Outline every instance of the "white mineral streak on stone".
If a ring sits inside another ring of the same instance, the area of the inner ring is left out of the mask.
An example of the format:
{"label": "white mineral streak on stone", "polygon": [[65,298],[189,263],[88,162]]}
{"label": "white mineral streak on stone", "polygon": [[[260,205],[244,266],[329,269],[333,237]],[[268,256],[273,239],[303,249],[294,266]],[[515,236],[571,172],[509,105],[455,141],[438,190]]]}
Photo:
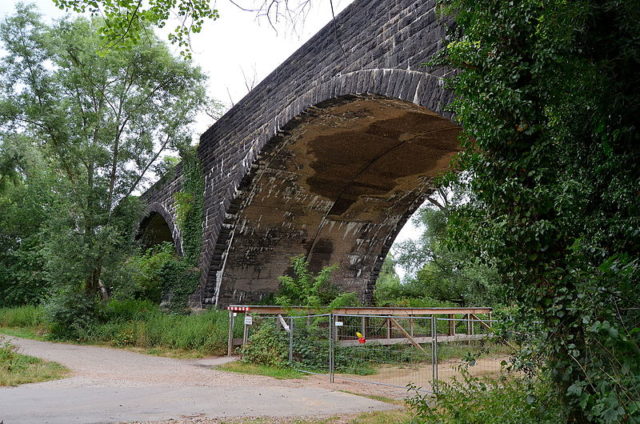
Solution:
{"label": "white mineral streak on stone", "polygon": [[332,232],[335,222],[333,221],[327,221],[329,222],[328,231],[331,232]]}
{"label": "white mineral streak on stone", "polygon": [[414,104],[419,104],[419,92],[421,87],[422,81],[422,79],[420,79],[417,84],[413,101]]}

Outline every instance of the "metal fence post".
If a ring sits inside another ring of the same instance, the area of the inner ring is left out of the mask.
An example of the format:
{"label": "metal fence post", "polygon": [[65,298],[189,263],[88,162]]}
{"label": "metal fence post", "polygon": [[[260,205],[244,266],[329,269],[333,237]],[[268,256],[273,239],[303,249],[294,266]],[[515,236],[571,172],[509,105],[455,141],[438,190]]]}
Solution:
{"label": "metal fence post", "polygon": [[242,345],[243,347],[248,343],[249,329],[248,327],[246,318],[248,315],[246,312],[244,315],[243,326],[244,324],[243,331],[243,340]]}
{"label": "metal fence post", "polygon": [[235,317],[233,312],[229,309],[228,328],[228,345],[227,356],[231,356],[233,352],[233,334]]}
{"label": "metal fence post", "polygon": [[289,364],[292,365],[293,363],[293,339],[294,325],[294,321],[293,317],[290,317],[289,320]]}
{"label": "metal fence post", "polygon": [[329,314],[329,377],[330,383],[334,383],[335,353],[334,338],[333,334],[335,325],[334,318],[333,314]]}
{"label": "metal fence post", "polygon": [[438,366],[438,359],[437,336],[437,327],[436,316],[432,314],[431,321],[432,349],[432,384],[433,392],[437,394]]}

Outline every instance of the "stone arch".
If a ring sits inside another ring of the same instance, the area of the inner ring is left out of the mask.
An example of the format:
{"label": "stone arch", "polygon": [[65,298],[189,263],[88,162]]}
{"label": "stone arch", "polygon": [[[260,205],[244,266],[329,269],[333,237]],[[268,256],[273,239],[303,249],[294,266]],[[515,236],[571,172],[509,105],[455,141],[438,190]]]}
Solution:
{"label": "stone arch", "polygon": [[144,243],[151,245],[166,241],[171,241],[174,245],[178,254],[183,255],[181,235],[178,227],[172,214],[160,202],[150,202],[147,206],[138,227],[138,233],[137,238]]}
{"label": "stone arch", "polygon": [[[207,285],[210,303],[222,304],[255,301],[277,287],[276,275],[285,270],[293,253],[305,254],[316,269],[340,257],[339,281],[346,289],[358,291],[364,300],[370,300],[374,283],[385,256],[402,226],[433,188],[430,184],[433,176],[446,168],[451,157],[458,149],[456,140],[459,129],[443,111],[450,98],[439,77],[423,72],[398,69],[371,69],[338,75],[324,83],[318,84],[284,108],[260,135],[243,159],[243,177],[234,187],[235,196],[229,200],[209,265]],[[340,193],[332,193],[331,173],[337,171],[323,170],[322,160],[318,159],[315,167],[319,174],[314,177],[308,173],[314,164],[295,162],[310,151],[315,156],[340,151],[340,137],[351,137],[352,141],[372,139],[371,143],[380,145],[363,153],[369,164],[350,163],[344,177],[354,183],[340,188]],[[263,223],[268,229],[256,227],[257,212],[269,203],[264,194],[266,188],[295,196],[304,196],[301,187],[316,196],[316,206],[286,203],[291,210],[282,211],[283,223],[287,220],[293,222],[285,232],[277,222]],[[398,159],[404,155],[414,168],[402,175],[383,164],[392,158],[385,152],[385,144]],[[422,167],[411,156],[410,137],[415,138],[414,152],[431,149],[436,161]],[[310,131],[316,131],[316,146],[301,142]],[[363,204],[364,197],[369,205],[379,201],[378,212],[395,211],[375,216],[374,209]],[[371,178],[376,165],[385,183],[380,184]],[[280,178],[264,185],[265,175],[280,172]],[[348,246],[338,240],[341,230],[343,239],[355,237],[355,242]],[[293,160],[302,171],[287,169],[286,160]],[[311,218],[313,210],[322,211],[323,219]],[[400,191],[396,183],[404,178],[406,188]],[[298,173],[298,178],[290,179],[285,176]]]}

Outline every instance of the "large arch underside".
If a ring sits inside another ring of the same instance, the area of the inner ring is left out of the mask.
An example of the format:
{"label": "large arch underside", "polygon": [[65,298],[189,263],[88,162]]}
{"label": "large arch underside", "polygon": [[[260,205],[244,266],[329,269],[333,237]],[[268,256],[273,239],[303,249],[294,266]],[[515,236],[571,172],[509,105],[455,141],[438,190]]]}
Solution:
{"label": "large arch underside", "polygon": [[314,272],[327,265],[338,265],[333,281],[347,291],[357,292],[364,302],[370,301],[377,274],[393,241],[407,219],[433,190],[434,178],[446,171],[452,157],[459,149],[457,139],[459,128],[448,119],[413,103],[376,96],[349,96],[320,103],[291,121],[281,134],[269,141],[243,182],[228,214],[229,235],[219,238],[210,274],[216,274],[212,303],[221,304],[256,302],[278,289],[278,277],[289,271],[291,257],[304,255]]}

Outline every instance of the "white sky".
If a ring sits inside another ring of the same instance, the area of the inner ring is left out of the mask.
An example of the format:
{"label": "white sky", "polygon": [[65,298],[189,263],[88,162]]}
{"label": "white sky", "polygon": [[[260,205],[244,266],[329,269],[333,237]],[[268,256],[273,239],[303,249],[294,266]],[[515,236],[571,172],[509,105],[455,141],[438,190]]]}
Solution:
{"label": "white sky", "polygon": [[[329,0],[318,0],[314,1],[303,25],[298,24],[294,30],[290,24],[280,23],[276,25],[277,32],[269,24],[265,18],[257,18],[255,14],[239,10],[227,0],[218,0],[217,5],[221,16],[219,20],[206,23],[201,33],[192,36],[193,61],[209,76],[208,89],[210,96],[218,100],[229,107],[232,100],[235,104],[247,93],[246,82],[251,81],[256,85],[331,20],[332,15]],[[36,4],[43,15],[49,19],[61,18],[65,14],[55,7],[52,0],[36,0],[31,2]],[[409,221],[397,237],[396,242],[418,237],[418,229]],[[15,12],[15,5],[20,2],[16,0],[0,0],[0,19]],[[212,123],[206,116],[201,117],[194,128],[197,135],[205,131]],[[336,15],[354,0],[334,0],[334,6]],[[166,40],[166,34],[176,25],[168,24],[167,31],[161,31],[160,36]],[[237,0],[242,4],[247,4],[251,0]]]}

